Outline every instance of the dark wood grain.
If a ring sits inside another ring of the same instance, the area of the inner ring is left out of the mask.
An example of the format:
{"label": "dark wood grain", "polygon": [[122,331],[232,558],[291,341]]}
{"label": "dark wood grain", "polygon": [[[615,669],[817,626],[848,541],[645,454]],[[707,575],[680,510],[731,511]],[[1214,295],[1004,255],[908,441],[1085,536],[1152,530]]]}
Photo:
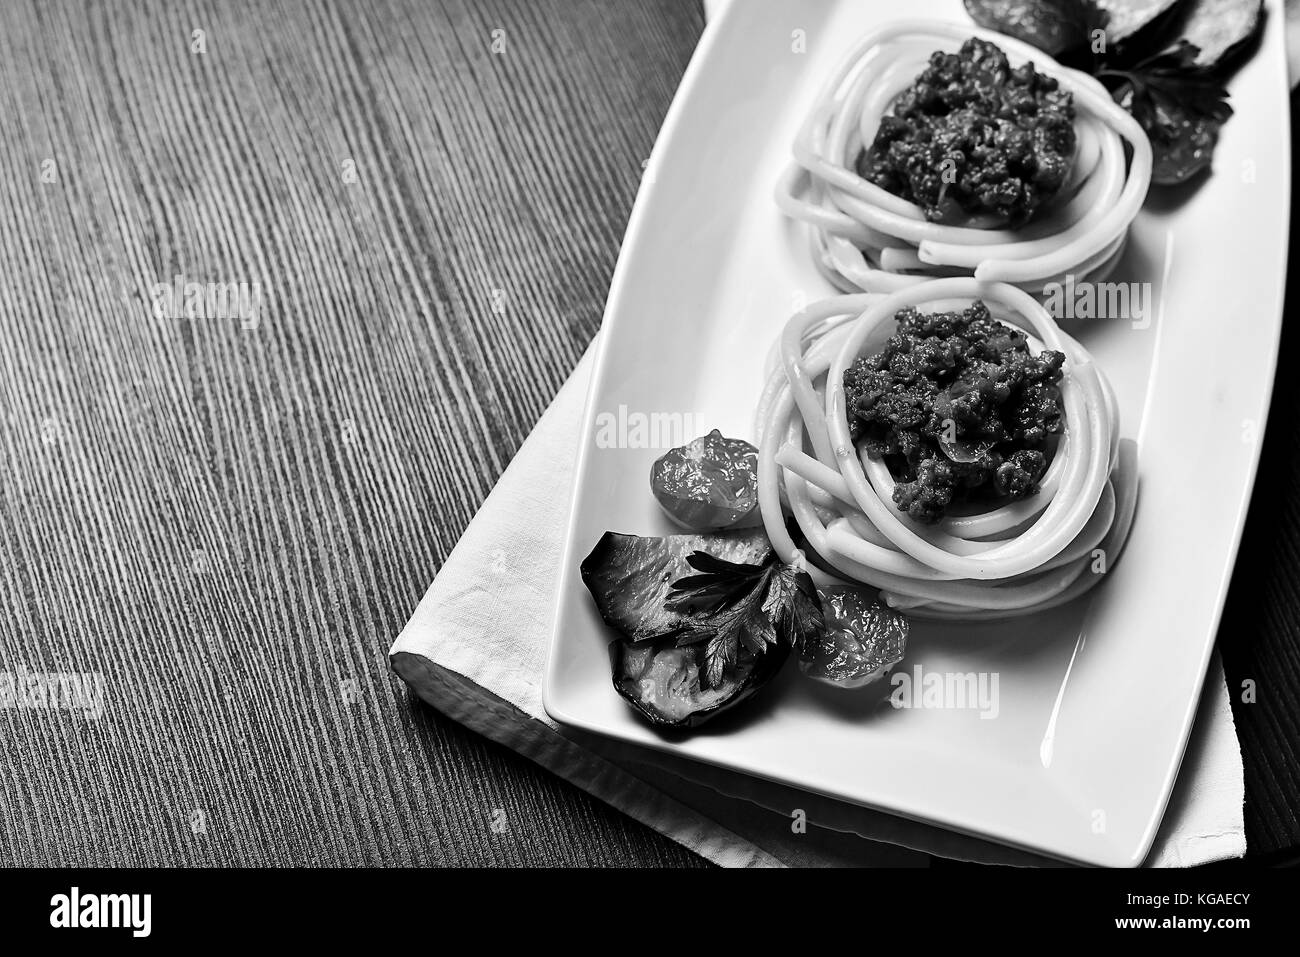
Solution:
{"label": "dark wood grain", "polygon": [[[702,26],[698,5],[677,0],[303,3],[32,3],[0,4],[0,170],[7,193],[0,202],[0,382],[4,429],[0,452],[0,669],[103,672],[108,689],[100,721],[52,711],[0,710],[0,862],[8,864],[692,864],[697,858],[411,700],[387,667],[386,651],[445,556],[594,333],[643,163]],[[150,288],[178,273],[195,282],[260,281],[268,300],[256,329],[232,319],[155,319]],[[194,30],[203,29],[206,53],[191,52]]]}
{"label": "dark wood grain", "polygon": [[[102,672],[106,712],[97,722],[64,712],[0,709],[0,864],[603,864],[689,865],[699,859],[412,700],[389,671],[385,653],[443,559],[594,333],[642,166],[703,23],[694,0],[369,0],[352,3],[95,3],[18,0],[0,6],[0,422],[0,670]],[[1247,765],[1249,834],[1255,853],[1276,852],[1300,843],[1295,812],[1300,541],[1295,389],[1284,378],[1264,454],[1283,520],[1255,516],[1242,555],[1271,569],[1236,585],[1225,629],[1230,676],[1267,676],[1258,705],[1237,707]],[[150,289],[179,273],[196,282],[261,282],[267,301],[255,329],[232,319],[155,319]],[[207,52],[190,52],[199,29]]]}

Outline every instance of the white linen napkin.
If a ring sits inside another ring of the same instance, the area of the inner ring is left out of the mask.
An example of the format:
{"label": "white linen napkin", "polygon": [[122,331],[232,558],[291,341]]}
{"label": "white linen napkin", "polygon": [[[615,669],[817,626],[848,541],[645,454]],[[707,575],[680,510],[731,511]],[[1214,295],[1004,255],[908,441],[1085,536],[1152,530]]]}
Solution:
{"label": "white linen napkin", "polygon": [[[1056,863],[1035,855],[730,772],[560,727],[542,709],[541,691],[583,411],[591,372],[593,347],[586,354],[516,456],[445,563],[390,652],[393,668],[422,699],[457,721],[518,752],[715,863],[725,866],[925,865],[928,854],[978,862],[1020,865]],[[1187,866],[1241,856],[1245,853],[1243,768],[1222,666],[1215,652],[1181,770],[1147,866]],[[791,833],[789,809],[798,807],[807,811],[807,833]],[[727,0],[705,0],[706,13],[713,17]],[[511,554],[530,556],[528,563],[505,563]]]}
{"label": "white linen napkin", "polygon": [[[1031,864],[1051,863],[1034,855],[729,772],[563,728],[549,718],[542,707],[541,682],[548,648],[583,409],[591,373],[593,349],[589,349],[489,496],[441,570],[391,650],[393,669],[428,703],[476,731],[515,750],[716,863],[731,866],[924,864],[917,852],[988,863]],[[1148,863],[1159,866],[1188,866],[1242,855],[1245,850],[1242,764],[1222,667],[1215,653],[1178,781]],[[810,825],[806,834],[791,834],[790,808],[804,808]],[[528,555],[528,562],[508,561],[514,555]]]}

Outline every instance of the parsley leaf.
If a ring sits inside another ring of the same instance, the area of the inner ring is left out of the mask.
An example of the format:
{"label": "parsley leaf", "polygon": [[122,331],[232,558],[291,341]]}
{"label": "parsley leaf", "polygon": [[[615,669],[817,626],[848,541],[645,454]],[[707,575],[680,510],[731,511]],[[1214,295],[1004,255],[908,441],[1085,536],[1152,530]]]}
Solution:
{"label": "parsley leaf", "polygon": [[773,560],[773,555],[761,565],[731,562],[702,551],[695,551],[686,557],[685,562],[699,574],[678,579],[672,586],[664,605],[670,610],[686,614],[703,611],[711,611],[736,602],[745,594],[752,590],[758,578],[762,577]]}
{"label": "parsley leaf", "polygon": [[810,576],[791,565],[780,565],[772,576],[763,608],[779,632],[789,637],[789,646],[800,651],[808,641],[818,639],[826,627],[820,596]]}
{"label": "parsley leaf", "polygon": [[1111,88],[1113,98],[1130,112],[1146,132],[1155,152],[1154,183],[1177,184],[1187,180],[1210,164],[1221,126],[1234,113],[1228,102],[1229,94],[1220,81],[1209,69],[1197,64],[1199,48],[1183,39],[1175,47],[1148,58],[1127,69],[1104,68],[1096,75]]}
{"label": "parsley leaf", "polygon": [[698,573],[675,581],[665,605],[685,616],[677,643],[679,647],[705,642],[703,683],[714,688],[720,686],[728,669],[736,665],[742,648],[755,657],[766,654],[770,645],[796,649],[819,639],[825,628],[821,602],[811,577],[804,571],[771,558],[762,565],[732,563],[697,550],[685,559]]}

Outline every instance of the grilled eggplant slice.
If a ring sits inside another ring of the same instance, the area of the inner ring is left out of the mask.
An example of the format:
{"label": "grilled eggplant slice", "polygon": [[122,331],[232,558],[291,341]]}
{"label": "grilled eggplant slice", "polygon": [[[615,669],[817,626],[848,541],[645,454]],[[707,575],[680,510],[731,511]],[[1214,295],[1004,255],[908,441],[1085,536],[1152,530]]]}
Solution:
{"label": "grilled eggplant slice", "polygon": [[778,672],[790,653],[789,643],[740,644],[728,666],[709,675],[706,664],[709,642],[698,640],[699,616],[693,617],[689,602],[668,600],[674,583],[699,574],[686,560],[697,551],[737,566],[766,566],[773,557],[770,543],[761,528],[702,535],[680,535],[657,538],[607,532],[581,565],[581,573],[604,621],[620,635],[609,646],[614,688],[640,716],[659,729],[690,729],[750,698]]}
{"label": "grilled eggplant slice", "polygon": [[1257,34],[1263,21],[1263,0],[1186,0],[1184,9],[1180,10],[1181,20],[1179,38],[1188,42],[1197,48],[1196,65],[1208,69],[1216,66]]}
{"label": "grilled eggplant slice", "polygon": [[1097,4],[1107,15],[1106,31],[1108,39],[1113,43],[1121,42],[1138,33],[1169,12],[1176,4],[1184,0],[1097,0]]}
{"label": "grilled eggplant slice", "polygon": [[1029,43],[1056,57],[1088,42],[1088,24],[1082,4],[1049,0],[965,0],[965,5],[973,20],[980,26],[1000,32]]}
{"label": "grilled eggplant slice", "polygon": [[675,633],[682,625],[683,615],[666,607],[666,601],[673,582],[694,573],[685,560],[693,551],[705,551],[727,561],[743,564],[763,564],[771,554],[771,546],[762,527],[707,535],[678,535],[663,537],[645,537],[607,531],[581,565],[581,575],[605,622],[633,643],[648,641]]}
{"label": "grilled eggplant slice", "polygon": [[667,730],[689,730],[749,699],[780,671],[789,654],[786,646],[771,646],[758,656],[743,648],[734,664],[717,687],[706,687],[701,677],[704,671],[702,643],[678,648],[672,637],[635,645],[625,640],[615,640],[609,647],[615,689],[638,714],[655,726]]}

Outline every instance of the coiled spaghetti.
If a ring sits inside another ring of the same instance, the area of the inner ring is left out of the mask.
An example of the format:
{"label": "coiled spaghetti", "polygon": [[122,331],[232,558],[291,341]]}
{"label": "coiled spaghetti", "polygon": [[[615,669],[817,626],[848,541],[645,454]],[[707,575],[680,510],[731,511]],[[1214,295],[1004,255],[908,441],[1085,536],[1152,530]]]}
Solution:
{"label": "coiled spaghetti", "polygon": [[[777,184],[776,201],[787,215],[808,225],[816,266],[842,291],[890,292],[938,276],[963,276],[1014,284],[1033,292],[1070,274],[1078,281],[1102,281],[1122,255],[1129,227],[1147,196],[1152,170],[1152,150],[1144,131],[1095,78],[1057,64],[1046,54],[1013,38],[955,24],[904,20],[864,36],[827,82],[794,142],[794,161]],[[929,223],[920,207],[860,177],[854,167],[861,152],[873,142],[882,117],[925,67],[932,52],[957,46],[974,34],[1000,46],[1015,65],[1032,60],[1037,70],[1056,79],[1075,98],[1077,145],[1067,182],[1025,227],[1013,230]],[[1133,154],[1126,164],[1125,141]]]}
{"label": "coiled spaghetti", "polygon": [[[818,584],[833,584],[836,575],[880,589],[884,600],[916,617],[970,620],[1009,617],[1060,605],[1091,588],[1119,555],[1131,523],[1136,495],[1135,446],[1119,440],[1118,409],[1109,385],[1081,345],[1063,332],[1035,299],[1013,285],[952,278],[925,282],[885,295],[859,294],[833,298],[808,307],[788,322],[780,342],[780,355],[759,405],[759,503],[766,532],[783,561],[803,561],[805,557],[786,527],[786,504],[819,561],[808,566]],[[896,312],[910,306],[933,312],[966,308],[975,299],[983,300],[994,317],[1027,333],[1032,351],[1057,350],[1066,356],[1061,385],[1065,428],[1035,495],[974,514],[949,515],[936,525],[920,524],[898,510],[892,499],[894,481],[885,463],[858,451],[851,440],[843,384],[846,369],[885,340]]]}

